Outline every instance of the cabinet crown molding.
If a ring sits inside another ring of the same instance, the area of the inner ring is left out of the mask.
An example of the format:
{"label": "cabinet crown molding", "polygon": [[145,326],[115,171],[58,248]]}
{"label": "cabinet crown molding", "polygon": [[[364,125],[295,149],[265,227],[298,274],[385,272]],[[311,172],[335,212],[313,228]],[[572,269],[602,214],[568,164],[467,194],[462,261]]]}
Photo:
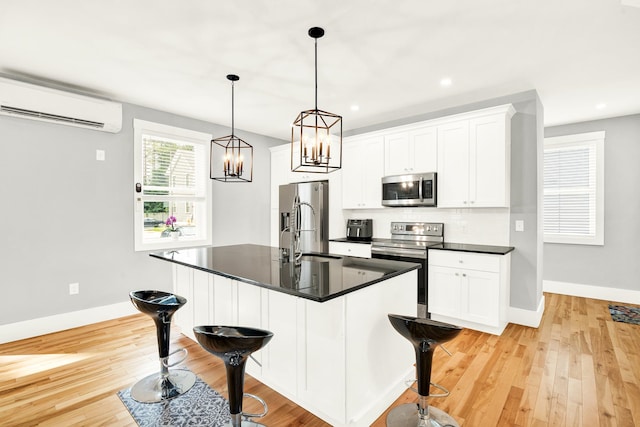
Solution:
{"label": "cabinet crown molding", "polygon": [[517,112],[511,103],[475,110],[460,113],[412,123],[382,129],[349,136],[342,138],[346,141],[356,140],[360,138],[387,134],[391,132],[404,132],[420,128],[443,125],[452,122],[463,120],[474,119],[497,114],[505,114],[505,120],[509,120]]}

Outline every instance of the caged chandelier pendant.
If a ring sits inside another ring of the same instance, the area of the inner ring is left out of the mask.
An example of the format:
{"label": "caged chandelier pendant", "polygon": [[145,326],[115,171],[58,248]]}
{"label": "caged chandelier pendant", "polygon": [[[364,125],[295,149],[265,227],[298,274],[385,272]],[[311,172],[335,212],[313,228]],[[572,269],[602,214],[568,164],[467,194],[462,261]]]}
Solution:
{"label": "caged chandelier pendant", "polygon": [[317,70],[317,39],[324,35],[324,29],[317,27],[309,28],[308,35],[314,39],[315,47],[315,109],[302,111],[292,124],[291,141],[291,171],[296,172],[310,172],[328,173],[341,169],[342,153],[342,117],[338,115],[318,109]]}
{"label": "caged chandelier pendant", "polygon": [[213,139],[211,140],[210,167],[210,178],[216,180],[226,182],[252,182],[253,166],[253,147],[238,137],[234,133],[234,82],[239,81],[239,76],[230,73],[226,78],[232,82],[232,114],[231,135]]}

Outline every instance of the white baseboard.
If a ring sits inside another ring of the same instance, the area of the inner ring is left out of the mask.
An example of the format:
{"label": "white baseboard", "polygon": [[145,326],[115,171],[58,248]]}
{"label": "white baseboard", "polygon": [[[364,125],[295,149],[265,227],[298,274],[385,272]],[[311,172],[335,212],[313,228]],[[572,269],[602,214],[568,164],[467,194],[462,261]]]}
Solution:
{"label": "white baseboard", "polygon": [[573,283],[555,281],[543,280],[543,291],[552,293],[582,297],[603,300],[607,301],[627,303],[640,305],[640,291],[625,289],[597,286]]}
{"label": "white baseboard", "polygon": [[544,312],[545,302],[545,298],[543,294],[536,310],[535,311],[522,309],[515,307],[509,307],[508,314],[508,318],[510,323],[537,328],[539,327]]}
{"label": "white baseboard", "polygon": [[128,299],[127,301],[106,306],[96,307],[88,309],[45,317],[18,322],[10,324],[0,325],[0,344],[77,327],[138,313],[138,312]]}

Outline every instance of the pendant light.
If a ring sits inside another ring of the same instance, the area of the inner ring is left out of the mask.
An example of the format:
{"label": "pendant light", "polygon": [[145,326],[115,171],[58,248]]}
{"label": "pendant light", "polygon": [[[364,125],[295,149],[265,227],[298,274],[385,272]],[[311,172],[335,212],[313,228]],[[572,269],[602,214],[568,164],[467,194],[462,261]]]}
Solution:
{"label": "pendant light", "polygon": [[324,35],[324,29],[317,27],[309,28],[308,34],[315,40],[315,109],[302,111],[292,124],[291,141],[291,170],[295,172],[310,172],[329,173],[341,168],[342,152],[342,117],[338,115],[318,109],[317,82],[317,39]]}
{"label": "pendant light", "polygon": [[253,164],[253,147],[238,137],[234,133],[234,82],[239,81],[239,76],[232,74],[225,76],[231,81],[232,91],[232,112],[231,135],[213,139],[211,142],[210,173],[211,179],[226,182],[252,182]]}

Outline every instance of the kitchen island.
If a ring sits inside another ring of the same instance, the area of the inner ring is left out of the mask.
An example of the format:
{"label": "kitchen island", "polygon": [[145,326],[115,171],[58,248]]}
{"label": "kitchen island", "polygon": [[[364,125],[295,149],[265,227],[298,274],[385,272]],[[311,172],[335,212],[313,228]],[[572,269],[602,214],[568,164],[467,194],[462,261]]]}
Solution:
{"label": "kitchen island", "polygon": [[231,246],[184,249],[150,254],[154,257],[173,263],[174,292],[187,298],[188,302],[175,316],[175,322],[188,337],[194,338],[192,328],[196,325],[239,325],[262,328],[274,332],[274,338],[264,349],[254,354],[259,364],[249,360],[246,372],[334,426],[369,426],[406,388],[404,382],[415,377],[413,348],[390,325],[386,314],[392,313],[416,315],[417,264],[374,259],[366,259],[307,253],[298,263],[280,261],[278,248],[256,245],[235,245]]}

